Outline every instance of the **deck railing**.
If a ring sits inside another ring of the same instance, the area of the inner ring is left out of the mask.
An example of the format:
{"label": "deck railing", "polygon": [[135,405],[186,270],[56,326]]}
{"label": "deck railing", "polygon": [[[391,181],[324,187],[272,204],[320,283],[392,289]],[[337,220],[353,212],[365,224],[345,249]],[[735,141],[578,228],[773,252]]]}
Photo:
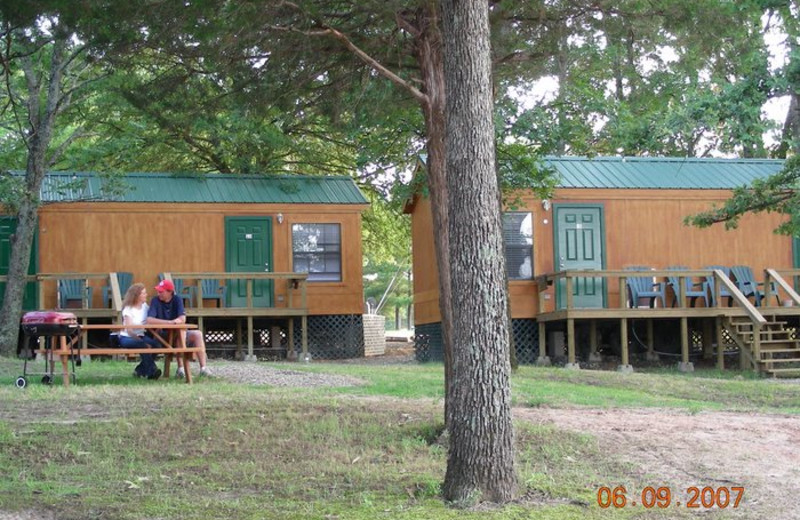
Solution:
{"label": "deck railing", "polygon": [[[236,307],[230,306],[225,307],[231,309],[254,308],[254,282],[263,280],[284,281],[286,285],[286,309],[307,309],[307,273],[285,272],[251,272],[247,273],[195,272],[168,272],[163,275],[170,279],[193,280],[198,283],[194,286],[197,292],[196,303],[198,309],[203,309],[203,301],[206,297],[203,292],[202,284],[198,280],[205,279],[213,279],[229,281],[245,282],[246,286],[245,306]],[[295,307],[295,300],[294,295],[298,291],[300,298],[299,306]]]}
{"label": "deck railing", "polygon": [[[622,353],[622,364],[627,365],[627,331],[626,322],[629,317],[680,317],[682,342],[681,348],[683,362],[688,363],[687,301],[684,293],[687,280],[710,277],[714,279],[712,304],[705,311],[701,308],[691,311],[713,316],[724,315],[721,294],[723,287],[731,297],[730,305],[739,309],[752,322],[753,338],[751,349],[754,360],[760,358],[760,332],[767,321],[762,314],[764,307],[756,308],[731,280],[720,270],[656,270],[646,271],[616,270],[570,270],[548,273],[536,277],[538,290],[539,316],[551,313],[562,313],[567,322],[568,342],[574,333],[574,318],[617,318],[621,319]],[[675,296],[676,309],[640,309],[637,302],[629,301],[626,281],[631,277],[652,277],[655,283],[674,277],[678,282],[678,292]],[[607,301],[600,309],[576,307],[574,287],[580,287],[580,278],[598,278],[604,291],[616,280],[619,298],[616,306],[610,306]],[[765,296],[761,302],[768,303],[768,289],[773,281],[784,291],[795,304],[800,306],[800,297],[788,283],[774,270],[768,268],[765,272]],[[558,298],[549,298],[552,286],[563,290],[560,308],[557,304]],[[568,344],[570,363],[574,363],[574,345]],[[789,271],[790,276],[800,276],[800,270]]]}

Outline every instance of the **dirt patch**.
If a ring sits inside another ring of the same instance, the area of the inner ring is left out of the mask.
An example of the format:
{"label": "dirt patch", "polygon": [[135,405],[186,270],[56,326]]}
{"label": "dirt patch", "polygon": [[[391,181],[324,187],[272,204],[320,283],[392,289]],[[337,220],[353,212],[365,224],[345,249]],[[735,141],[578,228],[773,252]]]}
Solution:
{"label": "dirt patch", "polygon": [[[738,509],[727,508],[726,512],[735,518],[769,518],[787,520],[800,519],[800,509],[793,497],[800,496],[800,417],[784,415],[744,414],[721,412],[684,413],[665,410],[639,409],[533,409],[515,408],[515,418],[595,436],[611,450],[640,469],[641,474],[635,476],[640,491],[645,486],[669,486],[674,496],[678,494],[685,506],[689,487],[724,487],[741,486],[745,488],[744,497]],[[611,488],[620,483],[607,483]],[[697,512],[708,511],[701,507]]]}

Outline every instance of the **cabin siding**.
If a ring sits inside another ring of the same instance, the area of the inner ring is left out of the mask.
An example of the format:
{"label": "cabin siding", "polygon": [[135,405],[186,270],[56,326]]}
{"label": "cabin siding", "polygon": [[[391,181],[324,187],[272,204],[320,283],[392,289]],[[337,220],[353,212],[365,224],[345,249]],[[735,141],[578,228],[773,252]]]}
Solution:
{"label": "cabin siding", "polygon": [[[40,256],[38,269],[42,272],[94,272],[129,271],[134,273],[134,280],[155,286],[159,272],[225,272],[225,217],[236,216],[272,217],[273,272],[292,272],[291,232],[293,223],[341,223],[342,282],[308,282],[308,306],[310,315],[362,314],[361,211],[367,206],[359,204],[258,204],[78,202],[49,204],[39,209]],[[275,304],[280,306],[286,295],[284,284],[275,284]],[[55,290],[47,291],[44,307],[55,307]],[[100,306],[100,282],[96,285],[93,305]],[[279,224],[275,217],[280,212],[283,216],[283,223]]]}
{"label": "cabin siding", "polygon": [[[722,224],[703,229],[683,225],[684,217],[720,204],[731,196],[731,190],[562,188],[556,190],[551,204],[594,204],[602,207],[604,216],[606,269],[620,269],[630,265],[649,265],[655,268],[664,268],[671,265],[685,265],[691,268],[701,268],[706,265],[750,265],[757,274],[768,267],[788,269],[793,267],[792,238],[772,232],[787,217],[772,213],[742,216],[737,230],[726,230]],[[415,322],[417,326],[437,323],[441,320],[438,303],[438,276],[435,262],[430,201],[421,197],[414,201],[412,217]],[[554,233],[553,224],[554,208],[544,212],[541,202],[531,195],[523,194],[513,211],[529,211],[533,213],[533,275],[559,270],[554,264]],[[512,319],[534,318],[538,310],[536,284],[532,281],[510,281],[509,286]],[[613,307],[619,303],[619,287],[608,287],[608,304]],[[546,297],[555,298],[551,287]]]}

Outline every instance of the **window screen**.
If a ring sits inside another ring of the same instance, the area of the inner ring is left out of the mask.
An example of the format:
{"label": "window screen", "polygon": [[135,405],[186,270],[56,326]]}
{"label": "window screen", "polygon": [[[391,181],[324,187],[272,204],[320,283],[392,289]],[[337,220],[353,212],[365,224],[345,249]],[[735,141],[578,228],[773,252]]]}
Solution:
{"label": "window screen", "polygon": [[298,272],[307,272],[309,281],[342,281],[341,262],[341,243],[340,224],[309,224],[293,224],[292,229],[293,257],[293,271]]}
{"label": "window screen", "polygon": [[533,279],[533,239],[532,214],[528,212],[509,212],[503,214],[503,236],[505,248],[507,272],[509,280],[520,279]]}

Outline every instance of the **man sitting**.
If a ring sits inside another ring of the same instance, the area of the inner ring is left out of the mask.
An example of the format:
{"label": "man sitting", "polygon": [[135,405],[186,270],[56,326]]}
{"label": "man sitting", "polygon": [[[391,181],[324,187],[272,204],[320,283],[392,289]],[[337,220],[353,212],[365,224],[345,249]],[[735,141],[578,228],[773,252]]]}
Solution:
{"label": "man sitting", "polygon": [[[174,284],[169,280],[162,280],[155,288],[158,296],[152,299],[148,312],[147,324],[181,324],[186,322],[185,310],[181,298],[176,298]],[[212,375],[210,370],[207,366],[207,359],[202,331],[198,330],[181,331],[181,333],[186,334],[185,341],[186,346],[201,348],[197,353],[197,359],[200,365],[200,375],[208,376]],[[184,368],[180,365],[175,377],[185,377]]]}

